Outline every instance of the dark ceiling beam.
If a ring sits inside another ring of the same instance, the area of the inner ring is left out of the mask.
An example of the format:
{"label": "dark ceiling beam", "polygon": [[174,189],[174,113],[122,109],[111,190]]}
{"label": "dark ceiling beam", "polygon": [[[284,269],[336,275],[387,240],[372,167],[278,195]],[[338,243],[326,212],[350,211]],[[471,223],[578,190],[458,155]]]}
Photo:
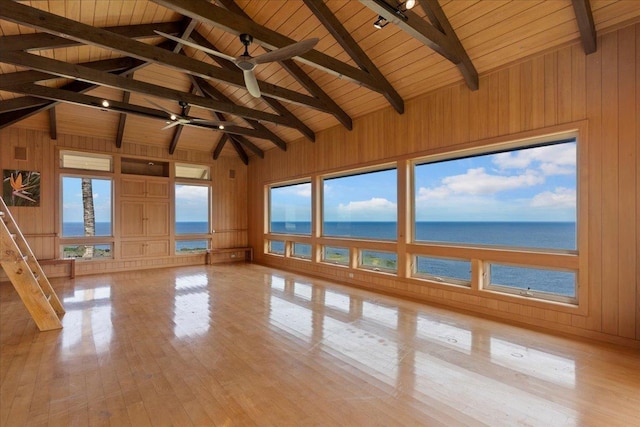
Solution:
{"label": "dark ceiling beam", "polygon": [[372,75],[378,82],[379,86],[383,89],[382,94],[398,113],[402,114],[404,111],[404,101],[362,49],[322,0],[304,0],[305,4],[314,14],[342,47],[362,70]]}
{"label": "dark ceiling beam", "polygon": [[[279,113],[296,124],[295,128],[312,141],[315,141],[315,133],[299,119],[295,116],[283,105],[277,100],[271,97],[263,95],[261,99]],[[217,51],[218,49],[203,36],[199,32],[195,31],[191,34],[191,39],[195,42],[201,45]],[[207,54],[210,58],[219,64],[220,66],[229,70],[237,70],[237,67],[231,61],[211,55]]]}
{"label": "dark ceiling beam", "polygon": [[580,33],[584,51],[586,55],[596,52],[597,48],[597,36],[592,11],[590,4],[590,0],[572,0],[573,9],[574,9]]}
{"label": "dark ceiling beam", "polygon": [[[469,59],[464,59],[467,55],[436,0],[421,0],[435,11],[439,9],[438,24],[432,25],[414,12],[408,10],[398,13],[398,8],[389,4],[384,0],[360,0],[361,3],[376,13],[397,26],[408,34],[447,59],[457,66],[461,71],[469,88],[476,91],[478,87],[478,74]],[[451,28],[448,33],[446,27]],[[432,16],[438,14],[434,12]]]}
{"label": "dark ceiling beam", "polygon": [[224,133],[216,145],[213,151],[212,156],[214,160],[218,159],[221,153],[224,146],[229,139],[228,135]]}
{"label": "dark ceiling beam", "polygon": [[49,102],[40,98],[30,97],[18,97],[0,101],[0,113],[14,112],[22,110],[41,106]]}
{"label": "dark ceiling beam", "polygon": [[[4,111],[0,115],[0,129],[7,127],[36,114],[47,110],[56,106],[59,102],[53,101],[54,102],[41,98],[37,98],[29,96],[14,99],[28,101],[32,104],[30,107],[17,110],[12,110],[9,108],[4,108],[5,103],[13,105],[13,99],[0,102],[0,111]],[[75,81],[62,87],[65,90],[80,93],[88,91],[96,87],[93,84],[84,82]]]}
{"label": "dark ceiling beam", "polygon": [[460,62],[456,64],[464,78],[468,86],[472,90],[477,90],[479,87],[479,77],[476,69],[454,30],[442,8],[437,0],[424,0],[418,2],[429,17],[438,30],[444,33],[451,43],[456,54],[460,58]]}
{"label": "dark ceiling beam", "polygon": [[240,144],[232,138],[229,138],[229,142],[230,142],[245,165],[248,165],[249,161],[249,157],[248,156]]}
{"label": "dark ceiling beam", "polygon": [[[128,56],[149,62],[156,63],[208,79],[217,80],[238,87],[245,88],[242,73],[227,71],[203,62],[134,40],[127,37],[40,10],[9,0],[0,0],[0,18],[16,23],[25,25],[49,33],[57,35],[62,34],[76,41],[118,52]],[[262,92],[273,97],[323,111],[325,107],[320,101],[313,97],[265,82],[258,82]]]}
{"label": "dark ceiling beam", "polygon": [[[291,121],[277,115],[229,103],[221,102],[172,89],[103,72],[78,65],[70,64],[41,56],[22,52],[5,52],[0,61],[30,68],[55,74],[63,77],[76,79],[127,91],[131,91],[157,97],[161,97],[178,101],[183,101],[199,107],[263,121],[272,122],[291,127],[295,127]],[[7,90],[11,87],[0,81],[0,86]]]}
{"label": "dark ceiling beam", "polygon": [[[152,0],[156,3],[190,17],[236,35],[243,33],[252,34],[254,42],[270,49],[282,48],[297,41],[292,39],[258,24],[249,19],[206,1],[182,0]],[[380,92],[384,89],[378,86],[378,82],[369,74],[357,68],[342,62],[330,56],[315,50],[312,50],[298,57],[300,61],[368,88]]]}
{"label": "dark ceiling beam", "polygon": [[[224,96],[203,79],[191,76],[192,83],[198,92],[203,96],[214,97],[219,96],[224,100]],[[279,143],[284,144],[284,150],[286,150],[286,143],[259,122],[252,120],[245,119],[245,121],[256,129],[263,131],[276,146],[279,146]],[[239,135],[235,135],[231,138],[238,141],[252,151],[261,158],[264,158],[264,151],[261,149],[246,138]],[[223,121],[228,121],[225,115],[221,113],[214,113],[216,120]]]}
{"label": "dark ceiling beam", "polygon": [[[294,60],[290,59],[283,61],[279,61],[279,64],[293,76],[309,93],[322,101],[327,107],[330,113],[340,121],[348,130],[352,130],[352,123],[351,119],[347,114],[321,87],[298,66]],[[228,10],[252,21],[253,22],[252,18],[233,0],[220,0],[220,3]],[[265,100],[272,108],[284,115],[291,114],[284,106],[274,105],[277,101],[272,101],[267,97]],[[229,66],[230,60],[225,63],[221,63],[220,66]],[[310,141],[315,142],[315,134],[314,134]]]}
{"label": "dark ceiling beam", "polygon": [[56,115],[56,111],[55,107],[49,109],[49,123],[50,139],[55,140],[57,140],[57,126]]}
{"label": "dark ceiling beam", "polygon": [[[120,113],[116,137],[116,147],[121,148],[123,143],[124,131],[126,123],[127,113]],[[123,95],[122,103],[129,104],[131,92],[125,91]],[[133,72],[126,77],[133,78]]]}
{"label": "dark ceiling beam", "polygon": [[[15,50],[42,50],[58,48],[62,48],[81,45],[77,41],[47,33],[31,33],[33,34],[13,35],[0,37],[0,51]],[[160,37],[153,31],[156,30],[171,34],[179,34],[184,24],[180,20],[175,22],[162,22],[127,26],[105,27],[104,30],[126,37],[136,39],[155,37]]]}
{"label": "dark ceiling beam", "polygon": [[[204,95],[221,101],[230,102],[232,101],[227,97],[224,94],[204,80],[196,77],[192,77],[192,81]],[[260,130],[271,136],[270,140],[279,148],[286,152],[286,142],[258,121],[244,118],[244,120],[251,126],[256,129]],[[219,120],[226,121],[226,117],[222,116],[216,118]]]}
{"label": "dark ceiling beam", "polygon": [[[122,112],[166,121],[168,114],[164,111],[150,108],[133,104],[128,104],[115,100],[108,100],[110,106],[106,108],[102,106],[103,98],[82,94],[76,92],[32,84],[26,83],[9,88],[9,91],[35,96],[51,100],[116,112]],[[264,133],[254,129],[237,126],[226,126],[224,130],[220,130],[217,126],[213,126],[197,123],[190,123],[189,126],[193,126],[210,129],[221,132],[249,136],[264,139],[269,139]]]}
{"label": "dark ceiling beam", "polygon": [[[173,155],[176,149],[184,126],[180,124],[175,127],[174,132],[169,148],[169,154]],[[179,36],[182,38],[188,38],[197,25],[197,20],[189,19],[184,29]],[[173,49],[173,53],[179,53],[182,49],[183,45],[181,43],[177,43]],[[188,115],[191,108],[188,104],[181,112],[182,115]],[[196,89],[192,87],[191,92],[192,94],[196,94]]]}
{"label": "dark ceiling beam", "polygon": [[[6,74],[2,74],[3,84],[10,86],[11,85],[26,83],[30,83],[54,79],[58,79],[59,76],[44,72],[32,70],[25,71],[20,71]],[[79,64],[78,65],[105,72],[114,72],[131,69],[136,64],[132,58],[117,58],[111,59],[90,62]],[[0,53],[0,62],[2,62],[3,55]]]}

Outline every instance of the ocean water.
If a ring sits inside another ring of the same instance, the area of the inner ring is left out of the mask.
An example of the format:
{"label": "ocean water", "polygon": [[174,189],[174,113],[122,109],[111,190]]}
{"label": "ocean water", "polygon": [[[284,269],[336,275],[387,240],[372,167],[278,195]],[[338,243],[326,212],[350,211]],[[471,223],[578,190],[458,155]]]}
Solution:
{"label": "ocean water", "polygon": [[[208,223],[204,222],[178,222],[176,225],[176,235],[195,234],[208,234]],[[63,224],[63,237],[79,237],[84,236],[84,227],[82,222],[69,222]],[[206,249],[206,241],[176,241],[176,251],[187,249],[202,248]],[[111,236],[111,223],[107,222],[97,222],[95,225],[96,230],[95,235],[98,236]]]}
{"label": "ocean water", "polygon": [[[415,241],[422,242],[456,243],[523,248],[566,250],[573,250],[577,249],[576,234],[576,224],[570,222],[416,222]],[[510,287],[553,293],[575,298],[575,273],[516,267],[493,264],[491,270],[492,283]],[[397,224],[393,222],[324,222],[323,231],[325,236],[386,240],[397,240]],[[442,279],[451,278],[466,281],[470,280],[470,262],[464,261],[419,257],[417,268],[419,272]],[[311,235],[310,222],[271,222],[272,233],[283,233]],[[275,249],[285,250],[282,244],[275,243]],[[395,259],[395,254],[390,254],[386,259],[391,260]]]}

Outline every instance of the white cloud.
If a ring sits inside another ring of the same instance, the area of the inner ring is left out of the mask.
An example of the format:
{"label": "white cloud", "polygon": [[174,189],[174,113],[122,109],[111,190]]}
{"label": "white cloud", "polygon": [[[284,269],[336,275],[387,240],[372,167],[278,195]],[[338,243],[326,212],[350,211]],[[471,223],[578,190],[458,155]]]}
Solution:
{"label": "white cloud", "polygon": [[187,186],[176,186],[175,194],[177,200],[178,198],[183,201],[196,201],[200,202],[208,199],[208,187],[202,186],[197,186],[189,185]]}
{"label": "white cloud", "polygon": [[295,194],[299,196],[308,198],[311,197],[311,186],[309,185],[305,185],[307,186],[299,186]]}
{"label": "white cloud", "polygon": [[559,144],[539,147],[518,151],[500,153],[493,155],[492,161],[500,170],[532,168],[538,166],[545,176],[563,174],[570,174],[575,170],[576,160],[576,144]]}
{"label": "white cloud", "polygon": [[545,191],[534,196],[531,201],[530,206],[535,207],[569,208],[574,208],[576,204],[576,191],[573,189],[563,187],[559,187],[551,191]]}
{"label": "white cloud", "polygon": [[396,203],[390,201],[384,198],[376,198],[374,197],[369,200],[361,201],[350,201],[347,205],[340,203],[338,206],[338,211],[343,213],[347,212],[353,214],[366,213],[395,212],[397,207]]}
{"label": "white cloud", "polygon": [[523,174],[507,176],[505,175],[493,175],[486,173],[485,169],[481,167],[477,168],[468,169],[465,174],[449,176],[442,179],[441,186],[433,188],[427,188],[421,187],[418,191],[418,200],[435,199],[443,199],[455,194],[476,195],[492,195],[504,191],[533,186],[544,182],[544,177],[532,170],[527,170]]}

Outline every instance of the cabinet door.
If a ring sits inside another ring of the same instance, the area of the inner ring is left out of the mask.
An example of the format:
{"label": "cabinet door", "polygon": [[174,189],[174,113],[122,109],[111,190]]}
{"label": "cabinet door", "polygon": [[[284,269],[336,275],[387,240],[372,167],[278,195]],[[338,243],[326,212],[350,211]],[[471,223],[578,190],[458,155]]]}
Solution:
{"label": "cabinet door", "polygon": [[146,196],[150,198],[169,198],[169,184],[166,180],[162,181],[149,180],[148,182],[147,180]]}
{"label": "cabinet door", "polygon": [[145,216],[146,218],[147,236],[169,236],[169,202],[146,202],[146,212]]}
{"label": "cabinet door", "polygon": [[154,257],[163,256],[169,256],[169,242],[165,240],[161,241],[147,241],[145,250],[147,256],[156,256]]}
{"label": "cabinet door", "polygon": [[145,255],[145,242],[140,242],[137,241],[133,242],[122,242],[121,247],[121,258],[132,258],[141,257]]}
{"label": "cabinet door", "polygon": [[141,178],[121,178],[121,184],[120,189],[122,197],[145,197],[146,191],[146,181]]}
{"label": "cabinet door", "polygon": [[120,217],[121,225],[121,233],[123,237],[141,237],[145,235],[145,209],[145,202],[122,200],[121,203],[121,219]]}

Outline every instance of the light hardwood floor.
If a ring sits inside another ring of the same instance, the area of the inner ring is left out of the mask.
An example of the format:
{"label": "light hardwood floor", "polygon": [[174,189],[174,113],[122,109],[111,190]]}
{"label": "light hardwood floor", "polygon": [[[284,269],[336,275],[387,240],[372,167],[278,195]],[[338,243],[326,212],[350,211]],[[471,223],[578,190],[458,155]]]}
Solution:
{"label": "light hardwood floor", "polygon": [[4,426],[165,425],[242,426],[258,425],[299,426],[441,425],[640,426],[640,351],[551,335],[435,307],[388,297],[251,264],[175,268],[51,280],[67,311],[63,330],[39,333],[9,282],[0,284],[0,424]]}

